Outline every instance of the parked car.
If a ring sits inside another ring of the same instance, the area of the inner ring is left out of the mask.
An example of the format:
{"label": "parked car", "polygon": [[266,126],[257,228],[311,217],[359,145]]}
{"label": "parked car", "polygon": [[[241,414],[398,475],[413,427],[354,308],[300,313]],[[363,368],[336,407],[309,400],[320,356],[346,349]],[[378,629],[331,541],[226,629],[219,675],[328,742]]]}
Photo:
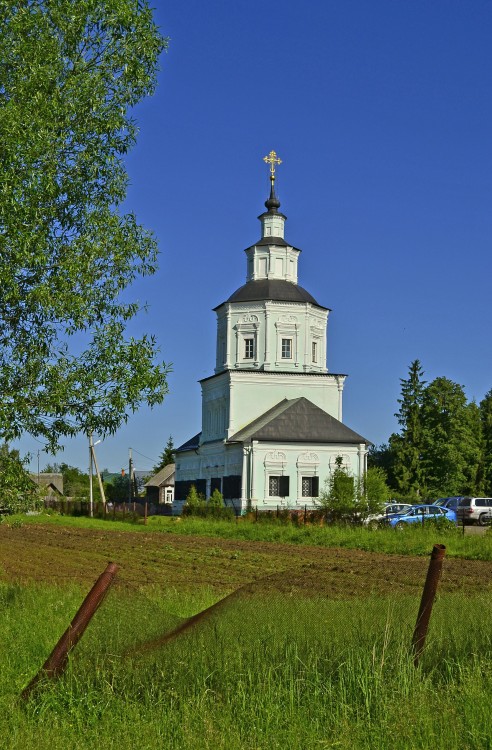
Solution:
{"label": "parked car", "polygon": [[455,512],[463,496],[449,496],[451,497],[440,498],[432,503],[439,506],[449,508]]}
{"label": "parked car", "polygon": [[395,528],[403,528],[406,524],[419,523],[425,524],[426,521],[436,521],[441,518],[454,522],[455,513],[451,510],[432,504],[419,504],[388,516],[383,522]]}
{"label": "parked car", "polygon": [[385,507],[381,513],[377,514],[372,514],[363,520],[363,524],[367,526],[372,528],[376,528],[387,516],[406,509],[410,508],[412,506],[410,504],[402,503],[386,503]]}
{"label": "parked car", "polygon": [[462,497],[457,508],[457,519],[459,523],[468,524],[477,523],[482,526],[492,523],[492,498],[482,497]]}

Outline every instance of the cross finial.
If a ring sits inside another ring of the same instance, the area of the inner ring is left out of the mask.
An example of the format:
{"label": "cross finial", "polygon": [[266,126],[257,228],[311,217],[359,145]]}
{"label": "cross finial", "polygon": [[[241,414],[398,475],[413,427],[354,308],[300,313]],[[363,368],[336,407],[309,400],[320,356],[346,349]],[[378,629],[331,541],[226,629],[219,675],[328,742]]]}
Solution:
{"label": "cross finial", "polygon": [[263,159],[266,163],[270,165],[270,179],[274,184],[275,178],[275,165],[280,165],[283,161],[279,158],[278,158],[276,153],[273,149],[267,156],[263,157]]}

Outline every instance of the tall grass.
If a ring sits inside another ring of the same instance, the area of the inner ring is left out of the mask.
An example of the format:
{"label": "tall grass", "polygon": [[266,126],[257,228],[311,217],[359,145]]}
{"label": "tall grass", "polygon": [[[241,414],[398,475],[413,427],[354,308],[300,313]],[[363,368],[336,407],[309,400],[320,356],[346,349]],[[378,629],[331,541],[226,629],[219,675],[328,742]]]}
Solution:
{"label": "tall grass", "polygon": [[0,660],[0,710],[4,718],[0,732],[0,745],[11,750],[78,749],[169,750],[308,750],[312,748],[455,749],[491,747],[492,717],[487,701],[492,687],[492,629],[490,625],[490,597],[455,595],[440,596],[435,606],[426,651],[419,670],[414,669],[409,646],[419,603],[414,597],[377,597],[349,601],[247,596],[235,600],[162,648],[135,651],[135,647],[176,626],[183,618],[211,603],[212,592],[203,591],[195,601],[176,592],[126,592],[117,588],[110,594],[74,653],[65,676],[57,682],[45,685],[23,706],[16,697],[42,662],[75,611],[82,594],[77,588],[1,586],[0,640],[4,647]]}

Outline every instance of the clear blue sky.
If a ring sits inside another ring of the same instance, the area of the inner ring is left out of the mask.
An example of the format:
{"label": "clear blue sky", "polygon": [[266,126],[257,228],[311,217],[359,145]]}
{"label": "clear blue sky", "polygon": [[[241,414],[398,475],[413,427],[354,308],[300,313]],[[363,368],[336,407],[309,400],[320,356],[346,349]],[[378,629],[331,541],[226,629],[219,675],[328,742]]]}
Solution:
{"label": "clear blue sky", "polygon": [[[173,366],[166,403],[152,411],[142,408],[120,431],[97,447],[100,466],[118,471],[126,463],[132,446],[137,470],[150,468],[171,434],[178,446],[201,428],[200,379],[212,374],[215,362],[215,307],[245,281],[246,265],[243,250],[261,236],[258,216],[269,191],[268,170],[261,158],[274,148],[283,160],[277,182],[289,242],[302,249],[299,281],[322,305],[332,308],[328,329],[328,368],[348,375],[344,395],[344,422],[375,443],[385,442],[394,429],[400,382],[412,360],[420,358],[428,380],[443,375],[463,385],[469,398],[481,399],[492,386],[492,96],[492,2],[488,0],[288,0],[274,4],[251,0],[174,0],[156,2],[155,19],[170,39],[169,51],[162,56],[158,90],[134,111],[140,127],[139,143],[126,160],[131,183],[125,207],[157,235],[161,252],[159,273],[134,285],[132,295],[151,307],[132,326],[132,333],[155,333],[163,360]],[[82,436],[55,458],[86,469],[88,463],[86,441]],[[43,446],[26,438],[19,447],[34,453]],[[41,452],[41,468],[51,459]]]}

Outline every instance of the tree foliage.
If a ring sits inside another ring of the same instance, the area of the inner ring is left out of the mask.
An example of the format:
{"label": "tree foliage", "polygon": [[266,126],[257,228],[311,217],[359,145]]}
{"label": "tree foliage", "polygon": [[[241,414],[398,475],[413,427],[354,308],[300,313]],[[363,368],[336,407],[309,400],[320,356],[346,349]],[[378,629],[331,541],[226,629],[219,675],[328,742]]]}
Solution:
{"label": "tree foliage", "polygon": [[487,496],[492,496],[492,388],[480,403],[479,407],[483,440],[483,453],[484,457],[483,464],[483,476],[484,490]]}
{"label": "tree foliage", "polygon": [[422,379],[423,373],[420,363],[417,359],[411,364],[408,379],[401,381],[402,389],[397,416],[402,431],[390,436],[388,445],[374,451],[370,458],[371,464],[387,470],[391,485],[396,492],[407,499],[465,494],[482,494],[487,486],[487,466],[492,464],[492,439],[492,417],[488,420],[489,408],[492,414],[492,391],[479,406],[474,402],[468,402],[463,387],[445,377],[438,377],[428,384]]}
{"label": "tree foliage", "polygon": [[397,400],[400,405],[399,411],[395,415],[401,428],[401,433],[391,435],[389,442],[394,457],[392,469],[397,490],[402,493],[419,497],[423,491],[423,479],[421,458],[423,445],[422,402],[425,385],[423,378],[423,372],[419,359],[411,363],[407,379],[401,379],[401,397]]}
{"label": "tree foliage", "polygon": [[0,509],[8,511],[12,513],[20,512],[24,512],[35,507],[38,499],[38,489],[26,469],[18,451],[9,449],[8,445],[4,443],[0,447]]}
{"label": "tree foliage", "polygon": [[205,505],[205,499],[196,489],[195,485],[192,484],[189,491],[185,502],[185,506],[189,509],[196,509]]}
{"label": "tree foliage", "polygon": [[154,237],[137,223],[134,215],[119,211],[126,194],[127,180],[123,157],[135,141],[137,129],[129,110],[155,88],[158,55],[167,44],[157,30],[146,0],[0,0],[2,27],[0,41],[0,274],[3,283],[0,304],[0,435],[9,440],[26,431],[43,438],[53,450],[63,436],[92,431],[104,434],[113,432],[140,403],[159,404],[166,393],[166,365],[156,363],[156,346],[153,337],[130,338],[126,333],[127,323],[140,309],[122,293],[138,277],[156,271],[157,247]]}
{"label": "tree foliage", "polygon": [[170,464],[174,463],[175,450],[172,436],[170,436],[164,449],[159,458],[159,461],[153,469],[153,473],[155,474],[166,466]]}
{"label": "tree foliage", "polygon": [[364,507],[363,515],[376,514],[382,512],[385,502],[389,501],[390,491],[387,482],[387,476],[383,468],[377,467],[369,467],[363,479],[362,484],[361,500],[363,501]]}
{"label": "tree foliage", "polygon": [[338,521],[354,517],[357,508],[356,485],[354,477],[349,474],[347,470],[342,464],[342,459],[340,456],[336,458],[336,465],[325,483],[325,487],[320,496],[320,505],[327,513],[331,520]]}
{"label": "tree foliage", "polygon": [[216,488],[213,492],[210,498],[208,499],[207,504],[210,508],[224,508],[224,501],[222,493]]}

